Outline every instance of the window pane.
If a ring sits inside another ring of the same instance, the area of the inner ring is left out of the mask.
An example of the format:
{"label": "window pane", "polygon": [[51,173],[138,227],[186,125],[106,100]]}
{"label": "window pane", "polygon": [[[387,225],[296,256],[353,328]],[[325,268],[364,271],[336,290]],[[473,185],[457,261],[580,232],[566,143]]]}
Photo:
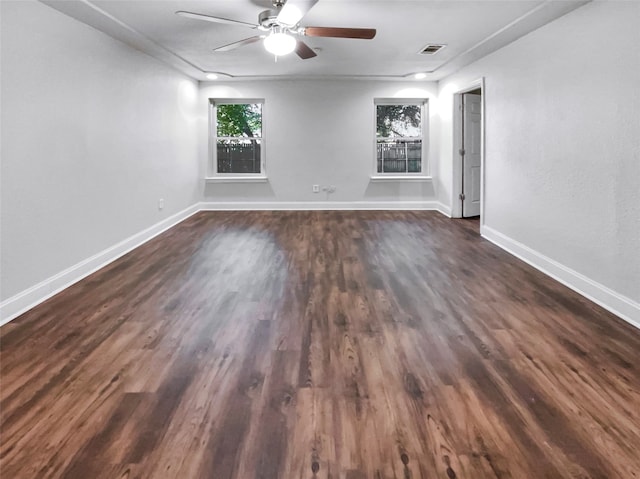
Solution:
{"label": "window pane", "polygon": [[422,137],[421,124],[421,105],[376,105],[376,123],[377,127],[376,132],[377,137],[382,138],[403,138]]}
{"label": "window pane", "polygon": [[257,103],[253,104],[220,104],[216,106],[217,116],[217,137],[235,137],[258,138],[262,137],[262,104]]}
{"label": "window pane", "polygon": [[227,140],[217,140],[217,173],[261,173],[261,139],[229,139]]}
{"label": "window pane", "polygon": [[396,140],[377,140],[377,173],[418,173],[422,171],[421,166],[422,140],[411,140],[400,139]]}

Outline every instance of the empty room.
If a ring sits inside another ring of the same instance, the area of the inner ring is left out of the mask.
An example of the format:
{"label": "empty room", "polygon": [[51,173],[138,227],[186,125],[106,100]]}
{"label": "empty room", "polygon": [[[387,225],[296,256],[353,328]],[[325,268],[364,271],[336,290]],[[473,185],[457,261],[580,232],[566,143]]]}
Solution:
{"label": "empty room", "polygon": [[0,478],[5,479],[57,478],[80,479],[640,479],[640,8],[638,1],[474,0],[0,0]]}

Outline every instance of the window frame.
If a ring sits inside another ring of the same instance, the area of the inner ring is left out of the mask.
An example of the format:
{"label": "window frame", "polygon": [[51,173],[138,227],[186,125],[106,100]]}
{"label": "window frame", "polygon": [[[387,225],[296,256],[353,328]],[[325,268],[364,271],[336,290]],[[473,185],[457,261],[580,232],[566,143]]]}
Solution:
{"label": "window frame", "polygon": [[[233,182],[237,181],[241,182],[260,181],[265,181],[267,177],[266,168],[265,114],[265,102],[264,98],[209,98],[209,148],[206,181],[226,181]],[[217,156],[217,142],[219,138],[233,138],[231,137],[218,137],[217,132],[217,105],[229,105],[232,104],[261,104],[261,125],[260,148],[260,173],[218,173]]]}
{"label": "window frame", "polygon": [[[430,166],[428,156],[429,134],[429,111],[428,98],[375,98],[374,103],[373,126],[373,165],[371,178],[375,180],[386,179],[419,179],[430,178]],[[421,108],[421,137],[399,137],[398,140],[421,140],[421,172],[378,172],[377,167],[377,148],[378,142],[381,138],[377,137],[377,105],[419,105]]]}

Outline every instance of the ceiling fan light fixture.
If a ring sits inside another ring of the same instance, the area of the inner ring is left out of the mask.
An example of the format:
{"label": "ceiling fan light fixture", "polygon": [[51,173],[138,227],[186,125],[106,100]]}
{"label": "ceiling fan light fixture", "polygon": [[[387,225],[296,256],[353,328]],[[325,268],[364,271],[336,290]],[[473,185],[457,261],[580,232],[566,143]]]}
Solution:
{"label": "ceiling fan light fixture", "polygon": [[292,36],[282,32],[274,32],[264,39],[264,46],[267,51],[277,56],[281,56],[286,55],[294,51],[296,46],[296,40]]}
{"label": "ceiling fan light fixture", "polygon": [[277,19],[279,23],[289,26],[293,27],[300,22],[304,15],[302,11],[296,6],[292,4],[287,3],[282,9],[278,15]]}

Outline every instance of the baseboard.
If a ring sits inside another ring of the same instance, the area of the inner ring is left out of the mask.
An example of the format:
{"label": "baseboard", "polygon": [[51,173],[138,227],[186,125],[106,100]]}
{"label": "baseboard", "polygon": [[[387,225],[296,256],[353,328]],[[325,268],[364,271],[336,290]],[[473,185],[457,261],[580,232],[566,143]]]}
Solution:
{"label": "baseboard", "polygon": [[198,203],[150,227],[43,281],[11,297],[0,303],[0,326],[10,321],[113,261],[199,211],[265,210],[434,210],[450,217],[450,209],[441,203],[433,201],[376,201],[368,202],[206,202]]}
{"label": "baseboard", "polygon": [[442,214],[448,217],[448,218],[452,218],[452,208],[440,202],[436,202],[436,209]]}
{"label": "baseboard", "polygon": [[[427,201],[402,201],[400,202],[269,202],[203,202],[192,206],[55,275],[0,303],[0,325],[8,322],[68,287],[77,282],[199,211],[264,210],[435,210],[450,217],[451,209],[439,202]],[[640,329],[640,304],[606,287],[487,226],[483,225],[481,229],[481,235],[498,246],[630,323]]]}
{"label": "baseboard", "polygon": [[297,211],[320,210],[332,211],[339,210],[432,210],[441,211],[446,206],[434,201],[362,201],[344,202],[325,201],[321,202],[204,202],[200,203],[200,209],[204,211],[260,211],[264,210],[273,211]]}
{"label": "baseboard", "polygon": [[575,271],[515,240],[487,226],[481,226],[481,235],[488,240],[537,269],[611,312],[632,325],[640,329],[640,304]]}
{"label": "baseboard", "polygon": [[0,325],[8,322],[94,272],[114,261],[125,254],[199,211],[199,205],[195,204],[190,207],[165,219],[146,229],[106,249],[27,289],[0,303]]}

